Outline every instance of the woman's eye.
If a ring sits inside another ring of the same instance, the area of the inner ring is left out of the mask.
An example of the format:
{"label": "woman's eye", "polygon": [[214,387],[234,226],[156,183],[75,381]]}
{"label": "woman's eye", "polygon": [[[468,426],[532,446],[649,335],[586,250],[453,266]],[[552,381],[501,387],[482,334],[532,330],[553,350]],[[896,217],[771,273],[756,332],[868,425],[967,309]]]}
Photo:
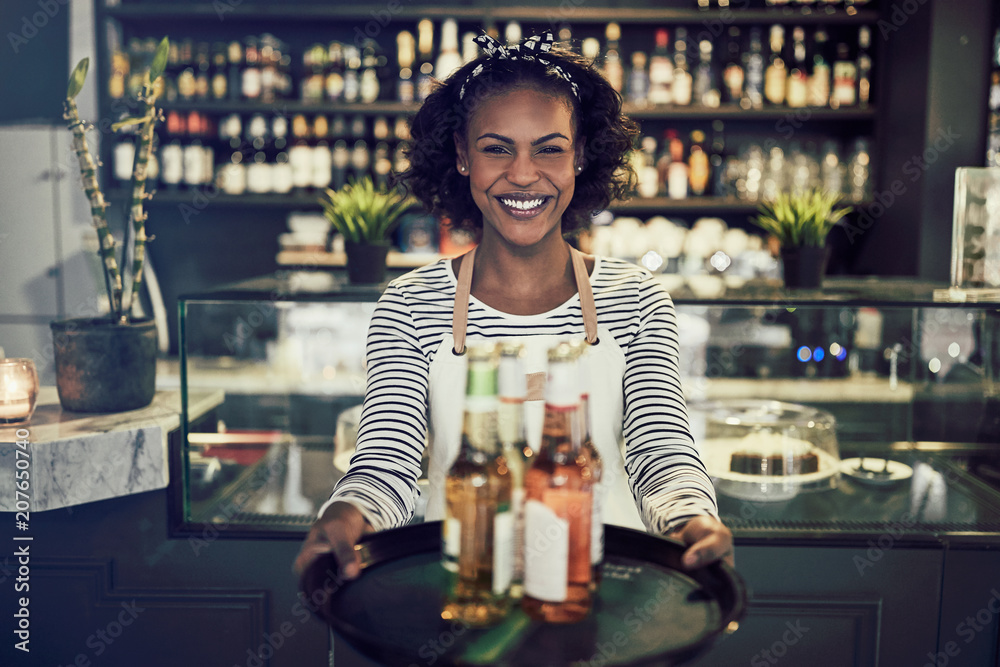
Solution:
{"label": "woman's eye", "polygon": [[483,152],[487,153],[496,154],[505,154],[509,152],[507,148],[501,145],[490,145],[483,148]]}
{"label": "woman's eye", "polygon": [[560,146],[548,145],[550,146],[545,146],[540,149],[538,153],[547,154],[558,154],[563,152],[563,150]]}

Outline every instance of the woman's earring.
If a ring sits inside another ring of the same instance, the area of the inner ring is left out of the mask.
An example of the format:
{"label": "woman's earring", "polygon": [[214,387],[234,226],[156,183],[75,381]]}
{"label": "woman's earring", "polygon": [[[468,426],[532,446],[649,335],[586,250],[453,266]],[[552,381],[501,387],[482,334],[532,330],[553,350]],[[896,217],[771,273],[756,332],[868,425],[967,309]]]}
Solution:
{"label": "woman's earring", "polygon": [[464,174],[467,170],[467,168],[463,165],[461,166],[459,166],[458,169],[459,172]]}
{"label": "woman's earring", "polygon": [[577,167],[576,165],[576,172],[581,174],[583,167],[578,165]]}

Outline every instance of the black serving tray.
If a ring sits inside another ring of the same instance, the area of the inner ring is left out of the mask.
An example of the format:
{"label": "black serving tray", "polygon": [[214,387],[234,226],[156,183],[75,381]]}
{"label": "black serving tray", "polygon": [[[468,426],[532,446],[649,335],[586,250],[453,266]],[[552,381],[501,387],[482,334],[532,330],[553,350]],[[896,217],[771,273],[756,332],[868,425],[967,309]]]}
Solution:
{"label": "black serving tray", "polygon": [[314,612],[338,635],[366,656],[387,666],[436,665],[495,665],[505,667],[558,667],[562,665],[681,665],[706,652],[721,634],[734,632],[746,609],[747,597],[744,582],[732,568],[720,562],[694,571],[684,571],[680,563],[684,548],[681,542],[615,526],[606,526],[603,575],[592,613],[582,622],[566,625],[545,624],[531,620],[516,605],[502,623],[489,629],[472,629],[454,621],[443,620],[440,615],[449,577],[440,564],[441,522],[428,522],[365,536],[359,547],[363,565],[361,577],[348,583],[339,581],[335,559],[329,554],[315,561],[302,578],[302,591]]}

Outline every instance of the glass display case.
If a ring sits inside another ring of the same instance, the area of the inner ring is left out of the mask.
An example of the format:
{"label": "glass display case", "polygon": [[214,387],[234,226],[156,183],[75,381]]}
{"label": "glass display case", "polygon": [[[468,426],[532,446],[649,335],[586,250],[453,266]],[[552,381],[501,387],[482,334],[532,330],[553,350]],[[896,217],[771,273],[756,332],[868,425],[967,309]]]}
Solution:
{"label": "glass display case", "polygon": [[[934,301],[934,285],[882,278],[875,280],[828,280],[821,291],[786,291],[773,282],[751,281],[735,289],[722,286],[709,297],[675,281],[669,287],[678,309],[681,368],[693,431],[716,484],[723,518],[738,536],[858,536],[883,532],[893,521],[916,540],[952,532],[967,535],[1000,533],[1000,391],[1000,309],[997,304]],[[180,299],[181,375],[185,395],[199,389],[223,390],[225,398],[212,420],[186,425],[180,524],[192,530],[225,523],[228,535],[303,533],[349,463],[364,389],[364,348],[367,325],[381,291],[344,285],[328,273],[283,273]]]}

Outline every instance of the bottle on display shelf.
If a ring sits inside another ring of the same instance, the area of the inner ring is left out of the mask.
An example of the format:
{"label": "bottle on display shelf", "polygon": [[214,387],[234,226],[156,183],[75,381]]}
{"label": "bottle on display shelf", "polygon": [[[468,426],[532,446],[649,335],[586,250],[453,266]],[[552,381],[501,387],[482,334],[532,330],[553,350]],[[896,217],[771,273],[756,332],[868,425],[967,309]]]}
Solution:
{"label": "bottle on display shelf", "polygon": [[712,131],[709,160],[711,190],[710,194],[721,197],[730,196],[734,194],[727,190],[725,183],[726,176],[725,169],[726,163],[724,125],[723,121],[717,119],[712,122]]}
{"label": "bottle on display shelf", "polygon": [[519,44],[522,40],[523,31],[520,22],[516,21],[509,21],[505,27],[504,38],[507,45],[514,45]]}
{"label": "bottle on display shelf", "polygon": [[612,22],[607,25],[605,32],[606,42],[606,48],[604,53],[603,72],[604,76],[615,90],[619,92],[623,92],[624,74],[624,69],[619,51],[619,42],[621,34],[619,23]]}
{"label": "bottle on display shelf", "polygon": [[206,42],[199,42],[196,47],[195,60],[195,98],[202,101],[207,100],[213,97],[211,90],[211,82],[212,68],[210,44]]}
{"label": "bottle on display shelf", "polygon": [[634,51],[631,57],[631,67],[629,72],[628,83],[626,90],[626,98],[629,103],[641,107],[647,105],[649,98],[649,76],[646,70],[646,54],[641,51]]}
{"label": "bottle on display shelf", "polygon": [[311,186],[313,189],[322,191],[330,187],[332,179],[333,165],[332,153],[329,143],[326,139],[320,139],[313,148],[312,153],[312,173]]}
{"label": "bottle on display shelf", "polygon": [[112,172],[119,185],[123,185],[127,184],[131,181],[135,151],[135,137],[134,133],[124,133],[116,142],[112,155],[113,163]]}
{"label": "bottle on display shelf", "polygon": [[693,84],[693,98],[696,103],[709,107],[718,107],[721,99],[720,92],[716,84],[712,62],[712,54],[713,50],[712,41],[702,39],[699,43],[699,62],[695,69]]}
{"label": "bottle on display shelf", "polygon": [[826,30],[822,27],[818,27],[814,34],[814,52],[811,73],[808,80],[809,91],[808,96],[810,106],[827,107],[830,101],[831,79],[832,74],[830,64],[828,51],[829,45],[829,40]]}
{"label": "bottle on display shelf", "polygon": [[364,138],[366,135],[366,119],[364,115],[360,114],[356,114],[352,119],[350,124],[349,131],[350,137],[356,139]]}
{"label": "bottle on display shelf", "polygon": [[306,116],[302,114],[296,114],[292,119],[291,129],[292,133],[291,145],[288,152],[289,164],[291,171],[293,189],[301,192],[306,190],[310,187],[312,179],[312,147],[309,142],[310,138],[310,128]]}
{"label": "bottle on display shelf", "polygon": [[343,49],[344,71],[343,76],[344,80],[343,91],[343,101],[349,103],[354,103],[360,101],[361,91],[361,51],[356,46],[349,44],[344,44]]}
{"label": "bottle on display shelf", "polygon": [[398,174],[406,171],[409,167],[409,162],[406,153],[405,143],[401,142],[397,144],[393,154],[393,171]]}
{"label": "bottle on display shelf", "polygon": [[846,43],[839,43],[837,47],[837,57],[833,65],[833,85],[830,102],[831,108],[837,108],[854,106],[857,101],[857,64],[850,56],[850,49]]}
{"label": "bottle on display shelf", "polygon": [[738,26],[730,26],[727,32],[727,50],[722,73],[724,96],[725,102],[739,104],[743,96],[743,91],[745,75],[742,59],[742,49],[740,41],[740,30]]}
{"label": "bottle on display shelf", "polygon": [[226,45],[222,42],[217,42],[212,45],[210,86],[211,92],[211,98],[214,100],[226,100],[228,97],[228,67],[226,51]]}
{"label": "bottle on display shelf", "polygon": [[656,139],[650,136],[643,136],[640,142],[640,150],[633,152],[633,164],[637,177],[637,194],[643,198],[651,198],[656,197],[659,191],[658,173],[656,166]]}
{"label": "bottle on display shelf", "polygon": [[857,59],[856,71],[858,91],[857,102],[863,108],[867,108],[871,100],[871,79],[872,61],[869,51],[871,44],[871,30],[869,26],[861,26],[859,29],[859,45]]}
{"label": "bottle on display shelf", "polygon": [[372,125],[372,136],[377,140],[384,141],[392,138],[388,120],[385,116],[375,116]]}
{"label": "bottle on display shelf", "polygon": [[513,575],[515,518],[511,508],[512,476],[502,452],[498,436],[498,357],[495,344],[469,345],[463,433],[459,452],[446,477],[446,512],[442,527],[442,564],[451,576],[451,585],[441,614],[443,619],[457,621],[471,627],[482,627],[496,624],[508,613],[510,604],[509,592]]}
{"label": "bottle on display shelf", "polygon": [[671,104],[672,100],[673,62],[669,50],[669,34],[665,28],[658,28],[655,34],[655,47],[649,59],[649,89],[648,100],[650,104],[657,105]]}
{"label": "bottle on display shelf", "polygon": [[160,151],[161,169],[161,181],[166,185],[169,190],[174,190],[178,189],[184,178],[184,152],[180,140],[175,138],[168,143],[162,146]]}
{"label": "bottle on display shelf", "polygon": [[477,43],[475,40],[478,34],[470,31],[463,34],[462,39],[462,63],[465,64],[471,62],[477,58],[479,54],[479,48]]}
{"label": "bottle on display shelf", "polygon": [[823,147],[823,152],[820,169],[820,175],[822,186],[827,192],[836,193],[840,193],[844,192],[844,178],[845,170],[840,158],[836,143],[833,141],[826,141]]}
{"label": "bottle on display shelf", "polygon": [[527,442],[524,418],[524,404],[527,397],[527,385],[523,361],[523,345],[513,341],[507,341],[500,345],[500,359],[498,369],[498,393],[499,397],[497,430],[502,453],[511,476],[511,509],[514,519],[514,553],[513,570],[510,594],[512,599],[520,599],[523,594],[524,560],[524,505],[525,495],[524,480],[533,452]]}
{"label": "bottle on display shelf", "polygon": [[415,85],[413,68],[416,57],[415,51],[416,43],[412,34],[408,31],[400,31],[397,35],[397,62],[399,71],[396,86],[396,100],[405,103],[412,103],[415,99]]}
{"label": "bottle on display shelf", "polygon": [[244,49],[243,65],[241,75],[241,99],[255,101],[260,98],[261,90],[261,73],[259,65],[258,39],[254,36],[250,36],[244,39]]}
{"label": "bottle on display shelf", "polygon": [[434,66],[432,58],[433,46],[433,22],[429,19],[422,19],[417,26],[418,69],[416,83],[417,100],[422,103],[431,93],[434,81],[433,72]]}
{"label": "bottle on display shelf", "polygon": [[691,135],[688,164],[690,193],[695,196],[702,196],[706,193],[710,180],[710,164],[709,157],[704,148],[705,134],[702,130],[694,130]]}
{"label": "bottle on display shelf", "polygon": [[861,202],[868,201],[872,198],[871,168],[871,158],[868,148],[868,143],[864,138],[860,138],[855,141],[852,154],[849,160],[847,168],[848,177],[847,190],[847,198],[853,202]]}
{"label": "bottle on display shelf", "polygon": [[659,152],[655,163],[657,174],[657,196],[664,197],[668,196],[668,181],[669,167],[671,162],[670,145],[670,140],[673,130],[666,130],[660,145]]}
{"label": "bottle on display shelf", "polygon": [[674,51],[674,65],[672,87],[672,99],[674,104],[682,106],[690,105],[692,101],[693,89],[693,82],[689,67],[687,53],[688,49],[687,42],[687,30],[683,27],[678,27],[675,32]]}
{"label": "bottle on display shelf", "polygon": [[745,84],[744,93],[740,103],[742,109],[761,109],[763,105],[764,77],[764,63],[761,28],[752,27],[750,31],[749,47],[745,57]]}
{"label": "bottle on display shelf", "polygon": [[579,401],[578,417],[582,443],[581,452],[590,472],[592,488],[591,532],[590,545],[591,579],[590,587],[592,592],[596,591],[601,581],[604,552],[603,491],[600,485],[603,474],[603,462],[591,438],[589,399],[591,384],[591,377],[588,356],[589,344],[584,340],[570,340],[578,368],[580,381],[579,390],[580,394]]}
{"label": "bottle on display shelf", "polygon": [[568,50],[572,50],[573,46],[572,26],[568,23],[564,23],[559,26],[557,33],[557,45]]}
{"label": "bottle on display shelf", "polygon": [[767,101],[773,105],[782,105],[785,101],[785,97],[787,73],[787,66],[783,56],[784,46],[784,27],[778,23],[770,28],[769,49],[769,63],[764,75],[764,94]]}
{"label": "bottle on display shelf", "polygon": [[436,61],[434,75],[438,80],[443,81],[464,64],[459,49],[459,37],[457,20],[449,18],[442,22],[439,53]]}
{"label": "bottle on display shelf", "polygon": [[389,144],[385,141],[381,141],[376,144],[373,154],[371,170],[373,174],[373,181],[376,188],[389,188],[389,179],[392,168],[392,162],[390,156]]}
{"label": "bottle on display shelf", "polygon": [[581,44],[581,53],[586,59],[593,63],[595,67],[599,66],[598,60],[600,56],[600,43],[598,39],[593,37],[588,37],[583,40]]}
{"label": "bottle on display shelf", "polygon": [[216,177],[216,184],[218,188],[228,195],[241,195],[245,193],[246,189],[246,168],[243,158],[243,153],[239,150],[231,152],[229,161],[220,168]]}
{"label": "bottle on display shelf", "polygon": [[667,170],[667,189],[668,197],[672,199],[685,199],[688,195],[689,168],[683,157],[684,146],[682,141],[675,130],[669,130],[668,138],[671,160]]}
{"label": "bottle on display shelf", "polygon": [[361,71],[359,87],[359,99],[364,103],[371,103],[379,99],[381,91],[381,84],[379,75],[380,67],[380,55],[375,40],[367,39],[363,45],[361,59]]}
{"label": "bottle on display shelf", "polygon": [[787,80],[785,97],[787,106],[794,108],[806,107],[809,101],[808,88],[808,74],[806,57],[805,30],[800,26],[795,26],[792,31],[792,58]]}
{"label": "bottle on display shelf", "polygon": [[[310,87],[314,97],[332,102],[338,102],[343,99],[345,87],[345,66],[343,45],[336,41],[332,41],[325,47],[319,44],[313,59],[313,72],[317,82]],[[319,90],[313,91],[318,84]]]}
{"label": "bottle on display shelf", "polygon": [[351,152],[348,147],[347,140],[339,139],[335,141],[332,154],[332,186],[335,190],[339,189],[345,185],[347,181],[347,177],[350,166]]}
{"label": "bottle on display shelf", "polygon": [[592,606],[592,575],[591,552],[593,489],[592,471],[581,451],[583,445],[579,418],[580,378],[572,347],[567,343],[561,343],[548,352],[548,371],[545,392],[545,412],[541,443],[525,476],[525,569],[522,608],[531,619],[553,623],[574,623],[587,616]]}
{"label": "bottle on display shelf", "polygon": [[351,173],[355,179],[359,179],[369,174],[372,161],[371,154],[367,141],[360,139],[355,141],[351,150],[350,161],[350,165]]}

